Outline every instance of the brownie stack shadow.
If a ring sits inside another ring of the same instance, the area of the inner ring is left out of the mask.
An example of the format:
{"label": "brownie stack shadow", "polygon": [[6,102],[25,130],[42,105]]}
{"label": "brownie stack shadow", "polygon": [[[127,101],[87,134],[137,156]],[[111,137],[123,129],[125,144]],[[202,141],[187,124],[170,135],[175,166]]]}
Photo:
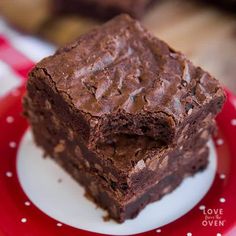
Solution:
{"label": "brownie stack shadow", "polygon": [[207,143],[215,128],[214,118],[221,109],[225,99],[225,94],[218,81],[200,68],[195,66],[180,53],[175,51],[166,44],[152,35],[138,22],[126,15],[120,15],[102,26],[82,36],[76,41],[60,49],[52,56],[46,58],[37,64],[30,74],[27,86],[27,92],[23,101],[25,115],[31,125],[36,144],[43,148],[46,154],[56,161],[86,189],[86,193],[101,207],[107,210],[110,217],[119,222],[123,222],[127,219],[133,218],[148,204],[159,199],[176,188],[186,176],[190,176],[207,167],[209,152]]}

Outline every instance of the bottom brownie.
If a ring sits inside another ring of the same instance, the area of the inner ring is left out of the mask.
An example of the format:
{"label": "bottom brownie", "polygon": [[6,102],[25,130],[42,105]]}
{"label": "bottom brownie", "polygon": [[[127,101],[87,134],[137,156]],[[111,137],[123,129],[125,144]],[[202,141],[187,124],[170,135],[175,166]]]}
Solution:
{"label": "bottom brownie", "polygon": [[62,158],[58,157],[54,159],[82,185],[85,187],[86,193],[89,196],[94,200],[94,202],[108,211],[110,217],[121,223],[127,219],[131,219],[136,217],[143,208],[150,203],[160,199],[165,195],[173,191],[182,181],[185,177],[194,175],[196,173],[206,168],[208,161],[209,148],[205,146],[192,153],[191,157],[189,157],[189,161],[182,166],[179,166],[178,170],[171,173],[167,173],[161,180],[146,188],[132,196],[126,197],[114,194],[107,185],[106,181],[102,181],[98,176],[93,175],[89,172],[82,169],[78,170],[77,164],[70,161],[66,158]]}

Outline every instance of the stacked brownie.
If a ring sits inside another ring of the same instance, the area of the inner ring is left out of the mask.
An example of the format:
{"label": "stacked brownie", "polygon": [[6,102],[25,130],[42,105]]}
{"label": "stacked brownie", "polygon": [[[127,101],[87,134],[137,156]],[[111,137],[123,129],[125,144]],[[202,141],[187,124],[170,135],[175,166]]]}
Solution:
{"label": "stacked brownie", "polygon": [[136,21],[126,15],[120,15],[102,26],[82,36],[75,42],[58,50],[54,55],[46,58],[37,64],[30,74],[27,86],[27,93],[24,99],[24,111],[30,122],[36,143],[44,149],[45,153],[52,157],[80,183],[85,187],[86,191],[98,205],[107,210],[112,218],[120,222],[133,218],[149,203],[157,200],[177,187],[185,177],[204,169],[208,162],[208,148],[206,144],[215,128],[214,118],[221,109],[225,99],[225,95],[218,81],[200,68],[195,66],[180,53],[175,51],[166,44],[152,35]]}

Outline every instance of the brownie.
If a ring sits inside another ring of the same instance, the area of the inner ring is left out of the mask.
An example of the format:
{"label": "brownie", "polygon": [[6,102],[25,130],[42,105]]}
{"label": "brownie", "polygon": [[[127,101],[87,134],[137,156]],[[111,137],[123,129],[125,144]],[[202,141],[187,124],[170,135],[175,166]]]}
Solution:
{"label": "brownie", "polygon": [[102,0],[104,1],[98,0],[53,0],[54,4],[54,8],[56,13],[71,14],[82,14],[88,16],[95,17],[103,20],[106,19],[106,20],[111,18],[122,13],[126,13],[136,18],[141,18],[147,9],[155,0],[127,0],[123,1],[117,0]]}
{"label": "brownie", "polygon": [[[150,34],[136,21],[125,15],[121,15],[108,22],[101,27],[93,30],[82,36],[75,42],[58,50],[54,55],[47,58],[38,63],[30,75],[29,84],[33,83],[48,91],[49,102],[60,104],[55,109],[72,130],[79,133],[85,145],[91,149],[98,144],[109,141],[111,136],[126,134],[149,137],[169,144],[183,135],[183,130],[191,133],[191,127],[200,122],[208,115],[214,116],[220,111],[225,98],[223,90],[220,86],[218,81],[200,68],[195,66],[180,53],[173,50],[165,43]],[[183,129],[188,125],[190,129]]]}
{"label": "brownie", "polygon": [[[155,201],[159,200],[165,195],[172,192],[182,181],[185,178],[205,169],[208,163],[208,157],[209,151],[207,147],[200,150],[200,154],[192,153],[188,165],[179,166],[178,170],[170,173],[164,177],[159,181],[137,193],[131,197],[125,198],[113,195],[110,190],[105,187],[92,175],[88,172],[78,171],[74,171],[76,166],[68,166],[68,163],[62,158],[60,164],[70,173],[72,173],[73,177],[85,187],[87,195],[89,195],[98,205],[103,207],[104,209],[108,211],[110,217],[121,223],[128,219],[132,219],[136,217],[140,212],[143,209],[149,204]],[[161,212],[157,212],[157,214],[162,214]]]}
{"label": "brownie", "polygon": [[102,207],[108,210],[110,216],[120,222],[133,217],[147,204],[158,199],[166,193],[174,189],[186,175],[196,172],[207,165],[208,150],[206,144],[215,129],[215,123],[214,118],[221,109],[225,99],[225,95],[217,80],[212,77],[200,68],[195,66],[180,53],[173,50],[166,44],[153,36],[136,21],[126,15],[120,15],[102,26],[87,33],[71,44],[61,48],[53,55],[40,61],[31,72],[27,84],[27,93],[24,98],[24,114],[28,119],[31,126],[36,144],[43,148],[45,153],[53,158],[60,164],[79,182],[84,185],[87,192]]}
{"label": "brownie", "polygon": [[[162,175],[160,178],[155,178],[156,181],[146,184],[144,179],[138,181],[141,187],[135,190],[137,191],[130,191],[123,194],[115,189],[115,186],[109,184],[103,176],[99,175],[94,175],[91,170],[87,172],[84,167],[80,165],[78,161],[70,157],[68,152],[58,152],[57,155],[53,154],[55,160],[71,175],[81,184],[85,187],[87,194],[100,206],[107,210],[110,217],[121,223],[128,219],[133,218],[148,204],[159,199],[176,188],[186,176],[196,174],[199,170],[203,170],[207,166],[208,160],[208,150],[205,146],[192,150],[186,151],[183,155],[172,157],[171,164]],[[46,139],[39,135],[38,138],[44,142],[45,142],[44,146],[45,148],[50,139]],[[162,161],[161,166],[164,165]]]}
{"label": "brownie", "polygon": [[[156,148],[145,153],[146,146],[142,145],[144,140],[138,140],[131,137],[123,137],[122,142],[118,148],[118,154],[112,156],[109,147],[102,147],[103,157],[99,156],[99,150],[91,156],[91,153],[85,152],[78,148],[78,142],[65,138],[69,137],[69,133],[64,132],[66,124],[61,124],[55,114],[46,109],[42,105],[42,110],[38,110],[39,104],[45,104],[45,102],[36,103],[37,99],[33,99],[34,105],[30,99],[25,97],[25,106],[28,110],[27,115],[31,123],[36,143],[40,146],[44,148],[45,152],[60,164],[71,175],[86,188],[86,192],[97,204],[109,212],[110,217],[119,222],[123,222],[126,219],[134,218],[146,205],[159,199],[176,188],[186,176],[191,175],[205,168],[208,162],[208,150],[205,146],[210,134],[214,131],[214,122],[209,120],[203,121],[204,125],[192,139],[181,147],[180,143],[177,147],[165,147],[165,150]],[[137,149],[141,152],[139,156],[135,155]],[[117,173],[116,178],[114,175],[116,169]],[[128,163],[133,160],[133,165]],[[99,160],[105,160],[97,164]],[[122,181],[122,177],[127,178]],[[45,95],[40,97],[44,99]]]}
{"label": "brownie", "polygon": [[51,111],[55,110],[53,105],[48,107],[47,94],[42,91],[33,90],[35,95],[30,93],[25,99],[25,108],[32,127],[36,142],[40,146],[44,148],[45,153],[53,157],[63,154],[70,157],[68,161],[73,161],[83,166],[84,169],[104,178],[113,189],[120,193],[127,194],[131,191],[136,191],[144,186],[144,184],[148,185],[151,181],[155,181],[161,178],[164,172],[168,171],[169,166],[176,165],[173,161],[176,157],[180,156],[188,150],[193,150],[205,145],[215,128],[215,122],[208,117],[201,121],[201,127],[196,127],[190,136],[186,136],[178,141],[176,146],[175,144],[163,147],[162,143],[154,141],[148,138],[125,135],[112,138],[116,140],[97,147],[96,150],[91,151],[81,142],[80,135],[71,131],[67,126],[67,123],[62,122],[58,114]]}

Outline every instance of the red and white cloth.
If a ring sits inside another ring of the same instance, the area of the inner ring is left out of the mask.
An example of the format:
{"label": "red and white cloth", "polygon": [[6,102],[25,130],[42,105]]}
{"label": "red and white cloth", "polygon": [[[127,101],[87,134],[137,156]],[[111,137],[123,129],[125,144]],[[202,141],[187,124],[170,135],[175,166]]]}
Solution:
{"label": "red and white cloth", "polygon": [[6,94],[10,90],[18,86],[22,83],[27,79],[27,75],[29,71],[36,62],[45,57],[53,53],[55,49],[55,47],[36,38],[26,35],[21,34],[17,32],[12,29],[0,18],[0,98]]}

